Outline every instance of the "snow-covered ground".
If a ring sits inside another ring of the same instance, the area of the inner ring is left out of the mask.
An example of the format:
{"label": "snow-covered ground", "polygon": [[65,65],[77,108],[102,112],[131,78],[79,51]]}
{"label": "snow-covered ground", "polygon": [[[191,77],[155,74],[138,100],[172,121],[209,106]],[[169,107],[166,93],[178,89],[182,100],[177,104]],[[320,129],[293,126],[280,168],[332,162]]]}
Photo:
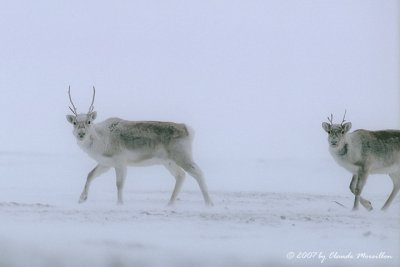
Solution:
{"label": "snow-covered ground", "polygon": [[[299,192],[288,183],[286,192],[277,189],[265,190],[262,181],[258,187],[255,181],[263,176],[269,177],[280,174],[264,161],[243,164],[242,171],[235,172],[226,170],[230,177],[220,177],[220,183],[210,173],[208,180],[215,206],[207,209],[203,204],[201,195],[194,182],[188,177],[175,207],[166,207],[175,180],[160,168],[131,168],[125,191],[125,204],[121,206],[116,205],[116,193],[112,171],[94,181],[87,204],[79,205],[77,201],[87,173],[93,163],[89,160],[82,162],[84,156],[18,153],[5,153],[0,153],[1,162],[0,169],[0,266],[74,267],[79,266],[115,267],[124,266],[295,266],[303,265],[326,266],[398,266],[400,262],[400,202],[398,197],[388,213],[381,212],[378,208],[383,204],[388,192],[368,195],[376,209],[370,213],[364,210],[355,213],[350,211],[353,199],[349,193],[332,194]],[[253,184],[253,191],[250,185],[244,190],[230,186],[228,181],[242,179],[246,168],[253,169],[249,182]],[[317,167],[316,173],[307,178],[301,170],[301,177],[315,183],[312,176],[322,176]],[[330,187],[328,183],[320,182],[320,186]],[[206,169],[214,170],[210,164],[205,164]],[[366,259],[369,255],[379,259]],[[218,174],[224,174],[224,168]]]}
{"label": "snow-covered ground", "polygon": [[[390,178],[383,175],[370,176],[362,195],[373,202],[374,211],[350,212],[353,198],[349,190],[350,174],[336,164],[329,154],[326,134],[320,125],[332,112],[335,122],[341,122],[345,109],[354,129],[400,129],[399,70],[399,0],[321,1],[235,1],[229,0],[175,1],[79,1],[56,1],[0,1],[0,113],[2,117],[0,135],[0,267],[111,267],[172,266],[176,267],[217,266],[400,266],[400,195],[387,213],[379,211],[392,187]],[[92,86],[96,87],[95,109],[100,122],[110,117],[119,117],[129,120],[160,120],[186,123],[195,129],[194,156],[205,175],[215,207],[205,208],[194,179],[187,177],[176,207],[166,207],[175,180],[163,167],[130,168],[125,188],[125,205],[117,206],[114,172],[110,171],[93,182],[87,203],[80,205],[78,201],[87,174],[96,164],[76,147],[71,125],[65,120],[70,105],[67,91],[69,84],[78,112],[86,112],[92,99]],[[364,259],[376,255],[381,259]]]}

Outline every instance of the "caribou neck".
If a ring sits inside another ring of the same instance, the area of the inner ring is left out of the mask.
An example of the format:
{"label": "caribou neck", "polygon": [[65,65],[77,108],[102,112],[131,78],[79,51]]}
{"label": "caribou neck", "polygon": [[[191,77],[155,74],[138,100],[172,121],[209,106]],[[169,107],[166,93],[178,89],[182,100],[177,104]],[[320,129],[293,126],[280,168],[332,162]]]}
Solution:
{"label": "caribou neck", "polygon": [[92,150],[94,145],[102,140],[100,139],[96,129],[95,125],[94,125],[87,134],[89,136],[82,141],[78,141],[78,145],[83,149],[88,151]]}
{"label": "caribou neck", "polygon": [[332,148],[334,147],[330,147],[330,152],[335,156],[339,158],[341,158],[347,156],[349,151],[349,145],[347,140],[345,139],[339,146]]}

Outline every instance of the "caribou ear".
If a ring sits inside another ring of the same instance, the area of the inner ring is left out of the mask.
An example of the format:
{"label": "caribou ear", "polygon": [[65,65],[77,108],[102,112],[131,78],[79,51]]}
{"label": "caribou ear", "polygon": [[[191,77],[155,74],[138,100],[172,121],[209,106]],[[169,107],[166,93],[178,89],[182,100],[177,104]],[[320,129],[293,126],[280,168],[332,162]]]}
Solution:
{"label": "caribou ear", "polygon": [[346,122],[348,123],[343,124],[342,128],[346,134],[351,128],[352,126],[352,123],[350,122]]}
{"label": "caribou ear", "polygon": [[94,111],[89,114],[91,115],[89,115],[91,120],[94,121],[97,117],[97,113],[98,112]]}
{"label": "caribou ear", "polygon": [[71,115],[66,115],[67,121],[72,124],[73,124],[73,123],[75,120],[75,116]]}
{"label": "caribou ear", "polygon": [[322,127],[328,134],[331,129],[331,124],[327,123],[328,122],[324,122],[322,123]]}

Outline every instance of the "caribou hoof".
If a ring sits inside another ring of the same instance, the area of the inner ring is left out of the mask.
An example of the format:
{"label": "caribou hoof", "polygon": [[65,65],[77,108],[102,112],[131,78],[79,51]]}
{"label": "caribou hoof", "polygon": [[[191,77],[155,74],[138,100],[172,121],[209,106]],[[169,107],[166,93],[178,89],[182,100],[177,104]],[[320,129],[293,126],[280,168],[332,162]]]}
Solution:
{"label": "caribou hoof", "polygon": [[82,193],[82,195],[80,197],[79,202],[80,204],[85,202],[86,201],[88,196],[86,195],[88,194]]}
{"label": "caribou hoof", "polygon": [[370,201],[364,199],[360,199],[360,203],[364,206],[363,207],[369,211],[372,211],[373,209],[372,205]]}

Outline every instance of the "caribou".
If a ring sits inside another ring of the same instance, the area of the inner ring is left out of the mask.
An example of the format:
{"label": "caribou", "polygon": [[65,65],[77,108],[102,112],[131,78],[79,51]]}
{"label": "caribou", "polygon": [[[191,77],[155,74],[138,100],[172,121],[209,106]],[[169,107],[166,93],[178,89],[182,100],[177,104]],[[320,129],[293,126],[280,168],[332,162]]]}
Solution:
{"label": "caribou", "polygon": [[118,205],[123,203],[123,189],[128,166],[145,166],[159,164],[164,166],[176,179],[174,188],[168,204],[172,206],[175,202],[185,177],[185,173],[189,174],[197,181],[207,206],[214,205],[209,195],[202,171],[192,158],[192,144],[194,133],[192,129],[184,124],[171,122],[149,121],[130,121],[117,118],[110,118],[98,123],[94,123],[98,113],[94,110],[94,105],[96,90],[93,86],[93,95],[91,104],[87,113],[78,113],[71,96],[71,88],[69,87],[68,92],[70,103],[69,108],[73,114],[66,116],[68,122],[73,125],[73,133],[79,147],[97,162],[97,166],[88,174],[84,188],[79,199],[79,204],[87,201],[90,184],[92,180],[112,168],[115,168]]}
{"label": "caribou", "polygon": [[388,174],[393,182],[393,189],[387,200],[383,205],[382,210],[387,210],[398,192],[400,188],[400,130],[390,130],[372,131],[360,129],[349,133],[352,125],[351,122],[345,122],[346,111],[342,121],[340,124],[333,124],[333,115],[327,120],[330,122],[323,122],[322,127],[328,134],[329,149],[330,153],[338,164],[353,174],[350,186],[350,191],[355,195],[353,210],[357,210],[360,202],[368,211],[373,209],[370,201],[360,196],[366,183],[369,174]]}

